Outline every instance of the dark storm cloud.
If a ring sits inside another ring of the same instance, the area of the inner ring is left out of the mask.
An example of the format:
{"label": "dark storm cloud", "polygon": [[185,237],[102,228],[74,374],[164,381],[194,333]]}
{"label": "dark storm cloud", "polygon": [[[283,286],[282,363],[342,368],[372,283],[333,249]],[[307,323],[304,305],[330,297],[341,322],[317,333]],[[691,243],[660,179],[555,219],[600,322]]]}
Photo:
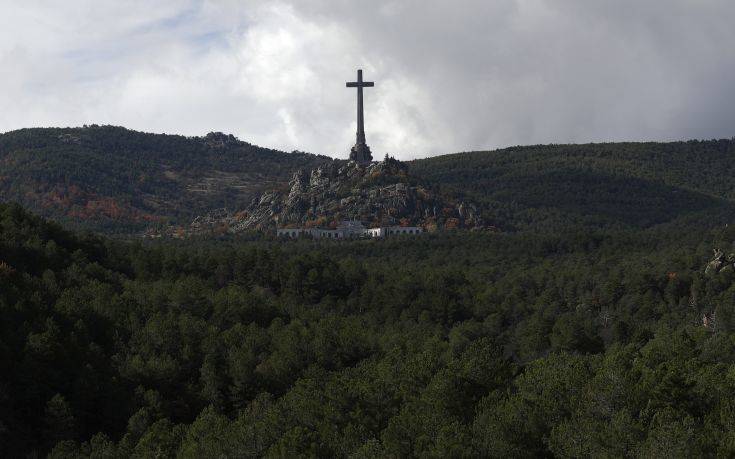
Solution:
{"label": "dark storm cloud", "polygon": [[298,10],[303,15],[313,15],[328,21],[347,21],[357,43],[364,43],[364,54],[372,62],[378,62],[387,79],[394,68],[430,95],[437,114],[456,134],[453,149],[529,143],[604,140],[670,139],[732,136],[735,123],[735,106],[732,102],[735,80],[729,77],[735,69],[735,28],[731,26],[735,3],[724,1],[579,1],[550,2],[532,1],[399,2],[361,3],[358,10],[353,2],[308,2]]}

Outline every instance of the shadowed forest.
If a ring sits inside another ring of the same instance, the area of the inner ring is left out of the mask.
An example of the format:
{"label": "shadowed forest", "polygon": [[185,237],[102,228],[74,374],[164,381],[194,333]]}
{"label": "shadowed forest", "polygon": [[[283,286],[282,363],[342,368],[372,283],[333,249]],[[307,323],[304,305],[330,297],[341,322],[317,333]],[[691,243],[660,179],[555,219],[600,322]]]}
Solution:
{"label": "shadowed forest", "polygon": [[[714,246],[732,251],[735,231],[723,225],[707,232],[698,224],[661,225],[645,229],[582,229],[572,226],[561,232],[441,233],[420,238],[332,243],[305,240],[283,244],[262,237],[144,245],[70,233],[13,205],[0,205],[0,450],[10,457],[49,454],[53,457],[269,457],[318,456],[359,457],[698,456],[704,450],[721,457],[735,455],[735,273],[703,274]],[[716,317],[704,327],[702,316]]]}

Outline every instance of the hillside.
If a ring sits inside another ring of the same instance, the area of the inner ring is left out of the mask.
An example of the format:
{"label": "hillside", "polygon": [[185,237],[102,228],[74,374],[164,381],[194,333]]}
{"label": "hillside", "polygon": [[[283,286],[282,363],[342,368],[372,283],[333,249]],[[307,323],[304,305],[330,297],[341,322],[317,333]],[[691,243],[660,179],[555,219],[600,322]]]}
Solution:
{"label": "hillside", "polygon": [[71,226],[113,233],[137,232],[146,227],[165,222],[188,222],[200,213],[224,206],[237,208],[246,205],[263,190],[287,182],[295,168],[309,168],[332,161],[328,158],[302,153],[287,153],[258,147],[238,140],[230,135],[215,133],[200,137],[148,134],[110,126],[90,126],[82,128],[25,129],[0,135],[0,201],[16,201],[33,211]]}
{"label": "hillside", "polygon": [[[36,213],[57,220],[68,227],[90,229],[104,233],[139,234],[146,230],[184,228],[226,208],[227,218],[236,224],[245,216],[257,212],[252,199],[292,192],[294,174],[333,163],[330,158],[295,152],[287,153],[261,148],[220,133],[195,138],[141,133],[107,125],[81,128],[55,129],[26,129],[0,135],[0,201],[16,201]],[[477,207],[476,219],[505,231],[563,229],[572,226],[583,228],[648,228],[662,224],[705,227],[735,219],[735,190],[729,179],[735,175],[735,141],[717,140],[662,143],[621,143],[516,147],[493,151],[458,153],[408,162],[409,187],[420,185],[428,201],[447,202],[454,210],[462,201]],[[408,219],[419,222],[415,199],[397,192],[386,201],[378,200],[376,209],[361,208],[372,191],[379,193],[380,182],[371,180],[339,190],[312,190],[309,199],[309,220],[332,219],[340,212],[372,221],[383,218],[381,212],[403,206]],[[283,224],[306,223],[299,209],[300,222],[285,217]],[[343,201],[359,197],[348,209],[339,209]],[[281,201],[266,205],[290,208]],[[311,202],[317,197],[325,202]]]}
{"label": "hillside", "polygon": [[616,143],[514,147],[495,151],[459,153],[412,161],[410,165],[412,173],[442,187],[446,193],[462,196],[479,203],[483,207],[485,221],[499,221],[505,228],[555,228],[573,223],[586,226],[610,226],[642,228],[683,220],[708,219],[712,221],[726,221],[734,215],[735,191],[731,180],[735,175],[735,140],[713,140],[663,143]]}
{"label": "hillside", "polygon": [[448,199],[434,192],[410,173],[406,164],[386,156],[385,160],[368,164],[337,160],[310,170],[297,170],[286,188],[266,191],[252,201],[251,205],[235,213],[222,209],[196,218],[189,227],[168,227],[167,233],[173,236],[222,234],[259,230],[272,233],[276,227],[287,228],[335,228],[344,220],[360,221],[372,227],[399,226],[419,226],[429,231],[449,229],[477,229],[485,228],[474,203]]}
{"label": "hillside", "polygon": [[0,204],[0,439],[0,450],[8,457],[207,457],[654,457],[697,457],[702,450],[724,458],[735,454],[732,401],[735,390],[735,274],[730,254],[721,267],[708,269],[713,247],[727,254],[735,245],[735,228],[696,232],[674,227],[642,230],[540,233],[438,232],[420,238],[352,241],[341,244],[303,240],[287,245],[269,242],[197,241],[140,244],[75,235],[13,206]]}

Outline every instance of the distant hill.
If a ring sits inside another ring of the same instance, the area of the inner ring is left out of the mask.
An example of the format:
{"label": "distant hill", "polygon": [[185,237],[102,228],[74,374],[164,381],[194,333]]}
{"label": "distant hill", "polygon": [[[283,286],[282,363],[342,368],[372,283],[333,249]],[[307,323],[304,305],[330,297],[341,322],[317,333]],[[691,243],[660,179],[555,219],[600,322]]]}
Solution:
{"label": "distant hill", "polygon": [[315,167],[332,161],[328,157],[296,152],[290,153],[258,147],[221,133],[211,133],[204,137],[190,137],[142,133],[119,127],[95,125],[81,128],[52,128],[24,129],[0,135],[0,201],[16,201],[32,211],[74,227],[79,227],[111,233],[136,232],[153,224],[169,222],[189,222],[197,215],[218,207],[241,208],[262,191],[287,182],[295,169]]}
{"label": "distant hill", "polygon": [[571,223],[589,226],[626,226],[644,228],[660,224],[701,219],[727,220],[735,216],[735,140],[712,140],[663,143],[614,143],[515,147],[493,151],[460,153],[412,161],[410,165],[412,173],[439,186],[447,193],[465,197],[482,205],[485,221],[501,223],[506,228],[544,227],[553,228]]}
{"label": "distant hill", "polygon": [[[81,128],[26,129],[0,134],[0,201],[16,201],[32,211],[72,227],[79,227],[107,233],[139,234],[145,229],[188,225],[197,218],[226,207],[232,216],[252,208],[252,200],[266,192],[284,193],[297,170],[309,171],[334,161],[328,157],[297,152],[289,153],[258,147],[221,133],[211,133],[203,138],[141,133],[118,127],[95,125]],[[713,140],[663,143],[618,143],[514,147],[495,151],[458,153],[408,162],[408,174],[418,180],[427,193],[444,202],[476,204],[480,221],[506,231],[529,229],[558,229],[570,226],[589,227],[647,228],[661,224],[710,226],[735,219],[735,140]],[[317,205],[313,219],[323,218]],[[340,200],[357,192],[350,189]]]}

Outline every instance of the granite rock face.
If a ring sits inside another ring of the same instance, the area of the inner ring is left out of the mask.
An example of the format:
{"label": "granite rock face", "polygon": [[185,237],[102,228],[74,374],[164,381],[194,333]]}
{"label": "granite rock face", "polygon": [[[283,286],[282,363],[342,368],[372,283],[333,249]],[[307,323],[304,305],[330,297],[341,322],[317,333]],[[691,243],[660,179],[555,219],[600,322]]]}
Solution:
{"label": "granite rock face", "polygon": [[328,228],[343,220],[359,220],[373,227],[398,225],[411,226],[421,226],[430,231],[445,228],[478,228],[484,225],[474,204],[440,196],[410,174],[406,164],[387,157],[384,161],[364,164],[354,161],[335,161],[310,171],[300,170],[294,173],[286,189],[265,192],[254,199],[248,207],[239,212],[202,217],[194,223],[208,222],[208,226],[226,226],[228,232],[235,233],[250,230],[273,230],[277,227],[317,227]]}
{"label": "granite rock face", "polygon": [[707,264],[705,268],[705,274],[715,274],[721,272],[732,271],[735,267],[735,253],[731,253],[726,256],[722,250],[716,247],[713,251],[713,257]]}

